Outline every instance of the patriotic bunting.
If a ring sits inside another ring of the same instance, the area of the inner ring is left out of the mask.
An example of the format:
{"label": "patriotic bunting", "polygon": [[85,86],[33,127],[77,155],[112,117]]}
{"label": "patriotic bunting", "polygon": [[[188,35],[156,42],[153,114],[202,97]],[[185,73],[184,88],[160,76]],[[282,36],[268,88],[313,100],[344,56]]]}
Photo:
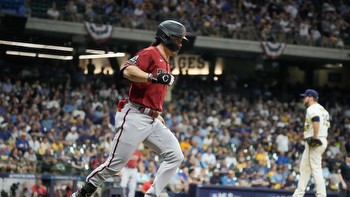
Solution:
{"label": "patriotic bunting", "polygon": [[88,22],[85,22],[85,26],[87,31],[93,40],[97,43],[101,43],[105,42],[110,39],[110,38],[112,34],[113,27],[110,25],[101,25]]}
{"label": "patriotic bunting", "polygon": [[282,55],[286,45],[285,43],[272,42],[268,41],[263,41],[261,44],[264,52],[269,59],[276,59],[280,57]]}

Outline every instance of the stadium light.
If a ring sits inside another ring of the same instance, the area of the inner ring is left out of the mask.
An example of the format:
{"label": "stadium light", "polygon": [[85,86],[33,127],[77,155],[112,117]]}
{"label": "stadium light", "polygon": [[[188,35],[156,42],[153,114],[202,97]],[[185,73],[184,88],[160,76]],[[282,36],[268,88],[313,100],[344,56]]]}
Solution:
{"label": "stadium light", "polygon": [[73,56],[63,56],[59,55],[43,54],[38,54],[38,57],[41,58],[53,59],[66,60],[72,60],[73,58]]}
{"label": "stadium light", "polygon": [[66,47],[50,45],[36,44],[33,43],[17,42],[10,41],[0,40],[0,44],[15,46],[25,47],[30,48],[45,49],[58,50],[63,51],[67,51],[72,52],[73,50],[73,48],[71,47]]}
{"label": "stadium light", "polygon": [[120,57],[124,57],[125,55],[125,53],[118,52],[116,53],[110,52],[106,54],[89,55],[81,55],[80,54],[79,59],[88,59],[101,58],[105,58]]}
{"label": "stadium light", "polygon": [[[73,50],[73,48],[71,47],[67,47],[50,45],[36,44],[32,43],[20,42],[8,41],[4,40],[0,40],[0,44],[13,46],[17,46],[29,48],[42,49],[56,50],[61,51],[65,51],[72,52]],[[86,49],[85,53],[100,54],[106,54],[106,52],[103,50],[90,49]],[[124,54],[123,56],[119,56],[120,54],[121,53],[116,53],[118,54],[117,57],[123,57],[126,55]],[[108,55],[105,57],[110,57],[112,53],[107,53]]]}
{"label": "stadium light", "polygon": [[[0,40],[0,45],[6,45],[23,47],[27,48],[40,49],[45,49],[62,51],[73,52],[73,48],[71,47],[67,47],[50,45],[38,44],[22,42],[8,41],[4,40]],[[104,50],[88,49],[86,49],[85,53],[91,53],[86,55],[81,55],[80,54],[79,59],[86,59],[103,58],[124,57],[126,53],[116,52],[118,53],[110,52],[106,53]],[[6,54],[11,55],[26,56],[31,57],[35,57],[51,59],[68,60],[72,60],[73,56],[69,55],[67,56],[61,55],[45,54],[39,53],[39,54],[32,52],[10,51],[11,50],[7,51],[6,50]]]}
{"label": "stadium light", "polygon": [[36,57],[36,53],[27,52],[13,51],[6,51],[6,54],[9,55],[26,56],[29,57]]}
{"label": "stadium light", "polygon": [[101,50],[87,49],[86,52],[88,53],[101,54],[105,54],[105,51]]}

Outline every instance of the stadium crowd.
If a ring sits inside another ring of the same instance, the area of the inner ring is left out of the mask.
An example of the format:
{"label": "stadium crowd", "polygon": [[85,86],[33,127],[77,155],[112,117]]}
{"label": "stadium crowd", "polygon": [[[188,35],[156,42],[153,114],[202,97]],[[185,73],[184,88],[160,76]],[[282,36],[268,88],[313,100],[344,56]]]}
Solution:
{"label": "stadium crowd", "polygon": [[[303,88],[289,89],[288,100],[280,101],[269,87],[249,89],[253,94],[244,95],[238,79],[237,86],[219,83],[210,86],[197,80],[180,76],[173,89],[172,99],[166,103],[162,114],[167,124],[179,140],[185,159],[178,172],[169,185],[169,190],[176,192],[187,192],[189,184],[205,183],[249,187],[263,187],[279,189],[292,189],[296,187],[300,158],[304,145],[302,134],[305,109],[296,92],[303,92]],[[110,76],[99,74],[88,76],[83,74],[82,70],[58,66],[46,67],[20,67],[7,67],[1,76],[0,89],[0,171],[11,173],[46,173],[64,175],[85,175],[90,170],[95,168],[106,159],[114,134],[114,116],[118,99],[127,97],[127,84],[115,84]],[[324,87],[320,92],[323,103],[330,112],[332,125],[328,137],[329,145],[324,156],[323,171],[328,190],[337,191],[339,181],[337,177],[338,166],[347,151],[346,144],[350,145],[350,110],[347,101],[350,94],[345,90],[336,90],[330,91]],[[142,153],[142,161],[139,167],[138,178],[139,190],[151,181],[161,159],[146,147],[140,146],[138,150]],[[336,97],[341,92],[341,97]]]}
{"label": "stadium crowd", "polygon": [[[87,21],[97,23],[129,28],[155,30],[160,21],[167,19],[175,19],[184,24],[190,34],[206,36],[260,41],[264,40],[273,40],[286,43],[339,48],[349,47],[350,39],[350,10],[348,1],[336,0],[271,0],[267,1],[257,0],[207,0],[193,1],[164,0],[160,1],[150,0],[125,0],[121,1],[105,0],[74,0],[62,1],[48,0],[44,1],[38,0],[22,0],[22,5],[12,11],[29,16],[77,22]],[[4,5],[2,10],[9,9]]]}

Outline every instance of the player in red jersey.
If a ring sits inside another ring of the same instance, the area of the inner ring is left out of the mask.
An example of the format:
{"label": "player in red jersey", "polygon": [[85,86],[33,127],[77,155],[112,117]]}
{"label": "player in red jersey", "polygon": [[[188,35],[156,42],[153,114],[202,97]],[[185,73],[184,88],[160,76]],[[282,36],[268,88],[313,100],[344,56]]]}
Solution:
{"label": "player in red jersey", "polygon": [[[124,168],[121,171],[121,179],[120,186],[122,187],[123,191],[124,197],[135,197],[135,193],[137,185],[137,177],[138,167],[142,160],[141,153],[140,151],[136,150],[134,152]],[[127,191],[128,189],[128,193]]]}
{"label": "player in red jersey", "polygon": [[171,20],[166,20],[159,24],[156,32],[155,41],[151,46],[140,51],[132,58],[127,62],[121,70],[121,76],[132,82],[129,92],[129,99],[120,101],[118,105],[118,111],[115,117],[115,124],[116,132],[109,158],[102,164],[88,175],[85,182],[80,190],[72,194],[72,197],[80,197],[91,196],[100,185],[108,178],[114,176],[124,167],[134,151],[142,142],[159,154],[163,160],[155,176],[155,180],[149,190],[146,192],[145,197],[158,197],[180,165],[184,158],[177,139],[172,133],[164,124],[164,120],[160,115],[168,86],[172,85],[174,81],[174,77],[171,73],[169,62],[169,57],[177,55],[182,45],[183,40],[187,40],[185,27],[181,23]]}

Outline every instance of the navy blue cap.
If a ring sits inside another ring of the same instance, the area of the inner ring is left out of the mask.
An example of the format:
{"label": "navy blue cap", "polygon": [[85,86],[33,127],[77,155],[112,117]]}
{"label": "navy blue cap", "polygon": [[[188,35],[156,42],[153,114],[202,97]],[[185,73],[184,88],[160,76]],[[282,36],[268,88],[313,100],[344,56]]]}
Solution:
{"label": "navy blue cap", "polygon": [[306,92],[299,95],[305,97],[307,96],[310,96],[315,98],[318,99],[318,92],[315,90],[311,89],[308,89],[305,91]]}

